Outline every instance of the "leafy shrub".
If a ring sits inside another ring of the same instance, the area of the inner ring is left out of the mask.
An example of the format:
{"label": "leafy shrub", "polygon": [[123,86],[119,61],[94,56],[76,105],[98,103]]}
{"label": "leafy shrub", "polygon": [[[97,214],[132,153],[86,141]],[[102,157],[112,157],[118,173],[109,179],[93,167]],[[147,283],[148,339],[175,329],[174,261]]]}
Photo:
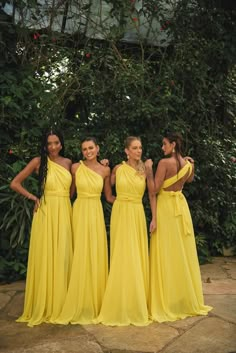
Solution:
{"label": "leafy shrub", "polygon": [[[5,184],[0,187],[0,207],[2,218],[1,216],[0,233],[1,234],[0,241],[0,280],[6,279],[9,281],[15,279],[24,278],[26,272],[26,268],[28,249],[29,236],[32,218],[33,207],[33,203],[13,191],[9,189],[10,175],[14,176],[17,173],[25,166],[25,162],[17,161],[12,166],[8,165],[9,179],[4,180]],[[26,181],[25,186],[33,192],[37,190],[37,182],[33,177],[29,177]]]}
{"label": "leafy shrub", "polygon": [[[134,4],[127,1],[106,0],[111,8],[110,16],[118,21],[111,27],[101,21],[99,26],[103,40],[86,37],[79,26],[74,34],[53,32],[52,28],[39,30],[39,36],[19,23],[14,29],[15,36],[4,36],[5,53],[11,53],[13,60],[6,70],[0,65],[0,126],[1,156],[0,172],[2,197],[6,200],[0,204],[0,215],[4,222],[1,231],[1,238],[10,239],[2,255],[5,260],[12,249],[18,249],[18,244],[25,239],[24,246],[28,241],[31,209],[29,203],[5,188],[14,173],[10,167],[22,160],[27,161],[37,154],[37,144],[44,126],[56,125],[64,131],[67,155],[76,161],[80,158],[80,141],[87,135],[96,135],[100,145],[101,158],[109,158],[112,167],[125,158],[123,142],[127,135],[138,135],[142,138],[144,149],[144,158],[153,158],[155,167],[162,156],[161,139],[164,128],[169,127],[182,133],[185,141],[186,153],[195,158],[196,174],[194,182],[186,186],[185,191],[192,214],[199,254],[203,258],[222,253],[222,247],[235,245],[235,185],[236,165],[231,159],[236,156],[236,145],[233,133],[236,123],[236,71],[235,67],[236,47],[234,32],[236,11],[219,6],[219,1],[203,1],[158,2],[152,1]],[[145,18],[148,26],[154,20],[161,24],[151,32],[154,39],[152,44],[142,36],[141,18]],[[121,41],[128,23],[136,40],[132,43]],[[109,228],[110,209],[104,204],[106,223]],[[15,209],[24,221],[21,229],[16,220]],[[146,214],[149,221],[150,211],[146,196],[144,200]],[[32,2],[36,15],[41,11],[36,2]],[[167,11],[170,5],[174,6],[173,11]],[[29,5],[22,4],[22,11]],[[87,7],[85,14],[90,13]]]}

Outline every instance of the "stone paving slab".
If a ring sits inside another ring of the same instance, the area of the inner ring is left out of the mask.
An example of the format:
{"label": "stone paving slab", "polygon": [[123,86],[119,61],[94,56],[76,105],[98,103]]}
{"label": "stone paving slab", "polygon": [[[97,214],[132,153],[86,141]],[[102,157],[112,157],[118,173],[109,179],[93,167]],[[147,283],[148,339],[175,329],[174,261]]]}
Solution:
{"label": "stone paving slab", "polygon": [[7,312],[8,316],[12,316],[13,320],[17,318],[22,314],[24,301],[24,293],[22,290],[21,292],[17,292],[13,297],[12,299],[7,305],[4,311]]}
{"label": "stone paving slab", "polygon": [[166,348],[161,353],[225,353],[236,352],[236,340],[233,338],[236,337],[236,326],[232,324],[218,318],[213,317],[209,317],[201,321],[196,325],[186,332],[180,337],[173,342]]}
{"label": "stone paving slab", "polygon": [[194,317],[190,317],[180,320],[176,320],[178,321],[172,322],[164,323],[165,325],[178,329],[179,332],[183,332],[194,326],[200,321],[205,319],[205,316],[196,316]]}
{"label": "stone paving slab", "polygon": [[12,349],[5,349],[2,351],[0,347],[0,352],[7,353],[64,353],[103,353],[103,351],[99,345],[95,342],[84,339],[84,338],[79,340],[76,338],[74,339],[70,339],[68,340],[64,339],[62,340],[58,339],[54,341],[44,342],[35,344],[31,347],[16,347]]}
{"label": "stone paving slab", "polygon": [[236,263],[232,262],[228,263],[224,264],[226,265],[222,265],[222,267],[226,272],[228,276],[229,277],[235,280],[236,278]]}
{"label": "stone paving slab", "polygon": [[90,325],[84,326],[85,330],[92,333],[101,346],[102,346],[107,350],[113,351],[115,349],[122,351],[134,350],[138,352],[156,352],[161,350],[164,346],[175,338],[179,336],[177,329],[165,325],[163,324],[153,323],[148,326],[144,327],[129,326],[127,327],[112,327],[101,325]]}
{"label": "stone paving slab", "polygon": [[6,293],[0,293],[0,310],[4,308],[11,299],[11,295],[10,295]]}
{"label": "stone paving slab", "polygon": [[9,353],[7,352],[16,353],[65,353],[102,353],[103,351],[94,339],[95,338],[78,325],[68,325],[64,326],[60,325],[43,324],[30,328],[25,324],[2,320],[0,322],[1,331],[0,352]]}
{"label": "stone paving slab", "polygon": [[81,340],[81,338],[79,344],[77,339],[69,340],[65,340],[61,341],[57,339],[55,342],[50,341],[35,345],[33,347],[23,348],[16,348],[12,350],[4,350],[4,353],[60,353],[103,353],[103,351],[97,343],[93,341],[89,342],[85,339]]}
{"label": "stone paving slab", "polygon": [[[223,267],[224,266],[230,262],[224,258],[214,258],[213,261],[213,263],[208,263],[200,266],[202,280],[205,282],[208,280],[220,280],[224,279],[228,277],[226,271]],[[233,267],[236,266],[236,263],[233,263]]]}
{"label": "stone paving slab", "polygon": [[[211,312],[212,315],[216,315],[229,322],[234,323],[236,324],[236,295],[215,295],[211,294],[213,295],[206,295],[205,297],[206,303],[212,306],[213,306],[213,310]],[[235,342],[236,340],[236,334],[235,336]]]}
{"label": "stone paving slab", "polygon": [[5,284],[1,285],[1,292],[12,291],[24,291],[25,289],[25,281],[16,281],[18,282],[14,282],[9,284]]}
{"label": "stone paving slab", "polygon": [[44,324],[31,328],[23,323],[16,323],[15,319],[22,313],[23,308],[25,281],[21,281],[10,284],[0,285],[0,353],[236,353],[236,257],[226,258],[213,258],[213,264],[201,265],[201,270],[205,303],[214,307],[208,316],[191,317],[173,322],[159,324],[153,323],[145,327],[130,326],[126,327],[109,327],[101,325],[88,325],[84,326],[76,325],[58,325]]}
{"label": "stone paving slab", "polygon": [[236,294],[236,281],[231,279],[225,279],[221,280],[211,280],[211,282],[209,283],[203,282],[203,291],[204,295],[209,294],[217,294],[215,295],[224,294]]}

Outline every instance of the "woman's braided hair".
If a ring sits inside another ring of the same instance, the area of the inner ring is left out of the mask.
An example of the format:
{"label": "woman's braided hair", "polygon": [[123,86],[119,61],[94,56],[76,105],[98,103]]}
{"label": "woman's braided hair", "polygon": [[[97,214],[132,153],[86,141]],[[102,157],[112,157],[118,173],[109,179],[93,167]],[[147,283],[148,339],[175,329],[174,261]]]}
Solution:
{"label": "woman's braided hair", "polygon": [[41,143],[40,156],[41,158],[39,170],[38,185],[38,197],[40,198],[43,196],[44,192],[45,185],[47,177],[47,173],[48,155],[48,137],[51,135],[56,135],[59,139],[62,146],[60,153],[61,156],[64,156],[64,139],[61,133],[55,129],[51,128],[50,131],[47,131],[43,134]]}

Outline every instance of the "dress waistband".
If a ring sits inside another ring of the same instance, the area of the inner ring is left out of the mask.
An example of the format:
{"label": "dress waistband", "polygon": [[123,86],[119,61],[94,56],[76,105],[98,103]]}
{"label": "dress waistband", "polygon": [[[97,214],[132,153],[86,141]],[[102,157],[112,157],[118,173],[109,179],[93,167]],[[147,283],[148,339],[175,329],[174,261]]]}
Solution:
{"label": "dress waistband", "polygon": [[124,194],[119,194],[116,199],[116,201],[125,202],[138,203],[142,203],[142,198],[139,197],[141,196],[132,196]]}
{"label": "dress waistband", "polygon": [[169,191],[161,190],[158,195],[158,196],[161,195],[165,196],[174,197],[175,203],[174,201],[175,209],[175,216],[178,216],[182,214],[181,209],[181,200],[185,198],[184,197],[182,193],[182,191]]}
{"label": "dress waistband", "polygon": [[182,201],[186,199],[185,198],[182,192],[183,191],[166,191],[162,189],[159,193],[158,195],[173,197],[174,199],[174,213],[175,217],[179,217],[179,215],[182,219],[184,231],[185,235],[191,235],[191,225],[189,220],[187,216],[186,218],[185,212],[183,210],[183,206],[184,208]]}
{"label": "dress waistband", "polygon": [[64,190],[60,191],[45,191],[45,198],[46,196],[61,197],[69,197],[69,191],[65,191]]}
{"label": "dress waistband", "polygon": [[181,197],[180,198],[184,197],[182,191],[183,190],[175,191],[169,191],[162,189],[161,189],[158,194],[158,195],[165,194],[167,196]]}
{"label": "dress waistband", "polygon": [[77,196],[77,199],[99,199],[101,198],[101,194],[84,193],[83,193],[79,193]]}

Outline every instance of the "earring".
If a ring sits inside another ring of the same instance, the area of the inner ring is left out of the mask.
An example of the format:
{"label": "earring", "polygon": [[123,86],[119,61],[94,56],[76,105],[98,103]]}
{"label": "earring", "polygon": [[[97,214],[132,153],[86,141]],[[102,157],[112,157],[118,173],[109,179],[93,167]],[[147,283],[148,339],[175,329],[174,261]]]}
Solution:
{"label": "earring", "polygon": [[129,155],[127,153],[127,160],[129,160]]}
{"label": "earring", "polygon": [[175,148],[173,148],[172,153],[175,153]]}

